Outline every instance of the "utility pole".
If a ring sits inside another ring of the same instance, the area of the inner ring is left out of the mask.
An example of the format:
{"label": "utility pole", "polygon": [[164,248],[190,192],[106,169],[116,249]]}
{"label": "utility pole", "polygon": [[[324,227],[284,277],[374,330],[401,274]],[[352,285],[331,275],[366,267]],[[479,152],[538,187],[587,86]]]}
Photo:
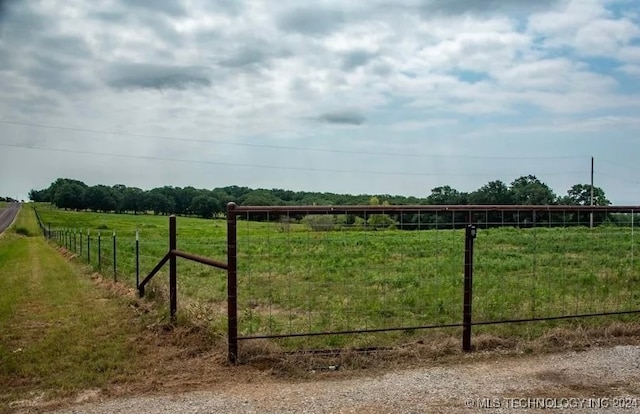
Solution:
{"label": "utility pole", "polygon": [[[590,198],[590,206],[593,207],[594,205],[594,158],[592,155],[591,160],[591,177]],[[593,228],[593,211],[591,211],[590,214],[590,228]]]}

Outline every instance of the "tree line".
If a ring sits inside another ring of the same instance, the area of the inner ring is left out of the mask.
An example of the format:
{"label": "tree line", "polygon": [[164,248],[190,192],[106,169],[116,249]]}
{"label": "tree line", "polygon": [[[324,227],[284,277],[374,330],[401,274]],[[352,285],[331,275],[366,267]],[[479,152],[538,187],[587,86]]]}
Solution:
{"label": "tree line", "polygon": [[0,202],[6,202],[10,203],[14,202],[18,202],[18,200],[16,200],[10,197],[4,197],[0,196]]}
{"label": "tree line", "polygon": [[[472,192],[463,192],[449,186],[434,187],[426,197],[391,195],[355,195],[318,192],[295,191],[280,189],[253,189],[248,187],[230,186],[207,189],[197,189],[193,187],[178,187],[166,186],[145,190],[120,184],[111,186],[101,185],[89,186],[82,181],[66,178],[58,178],[48,188],[39,190],[32,189],[29,193],[30,200],[37,202],[49,202],[61,209],[88,210],[99,212],[172,214],[200,216],[207,219],[225,212],[227,203],[232,201],[240,205],[368,205],[374,197],[377,203],[395,205],[470,205],[590,205],[591,186],[587,184],[575,184],[562,196],[556,195],[550,187],[533,175],[518,177],[508,185],[500,180],[491,181]],[[593,187],[594,204],[599,206],[611,204],[600,187]]]}

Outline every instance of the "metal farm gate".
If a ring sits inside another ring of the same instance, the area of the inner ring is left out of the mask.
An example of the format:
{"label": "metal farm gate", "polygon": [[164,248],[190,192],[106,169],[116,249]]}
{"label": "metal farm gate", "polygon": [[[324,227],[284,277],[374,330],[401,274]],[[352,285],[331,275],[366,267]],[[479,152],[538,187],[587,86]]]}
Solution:
{"label": "metal farm gate", "polygon": [[[175,217],[170,218],[170,250],[138,287],[141,297],[147,283],[165,262],[170,261],[170,307],[172,317],[176,311],[176,258],[180,257],[217,267],[227,272],[227,303],[228,359],[234,364],[239,358],[239,342],[257,339],[290,340],[321,336],[330,337],[326,344],[341,347],[349,334],[397,333],[434,328],[461,328],[463,350],[472,350],[472,326],[640,313],[640,269],[634,254],[639,246],[635,231],[640,207],[514,206],[240,206],[230,203],[227,210],[227,264],[176,249]],[[361,346],[370,346],[370,338],[364,338]]]}

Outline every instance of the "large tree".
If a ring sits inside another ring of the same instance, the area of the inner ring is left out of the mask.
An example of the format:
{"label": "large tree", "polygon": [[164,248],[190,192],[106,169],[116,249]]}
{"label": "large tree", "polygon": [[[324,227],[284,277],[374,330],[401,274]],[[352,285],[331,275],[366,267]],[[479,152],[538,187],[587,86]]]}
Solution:
{"label": "large tree", "polygon": [[141,211],[145,211],[145,193],[142,189],[134,187],[127,187],[123,193],[122,206],[122,211],[132,211],[136,214]]}
{"label": "large tree", "polygon": [[[591,205],[591,184],[575,184],[568,190],[567,195],[561,199],[562,204],[587,206]],[[593,186],[593,204],[597,206],[606,206],[612,203],[606,198],[604,190],[601,187]]]}
{"label": "large tree", "polygon": [[76,183],[70,182],[65,182],[57,186],[54,195],[52,202],[59,208],[80,210],[85,208],[85,188]]}
{"label": "large tree", "polygon": [[175,208],[175,203],[173,199],[168,197],[159,189],[153,189],[146,194],[145,201],[145,210],[152,210],[156,214],[169,214],[174,212]]}
{"label": "large tree", "polygon": [[[591,184],[575,184],[567,192],[567,196],[561,197],[560,204],[586,206],[591,205]],[[591,223],[591,217],[596,225],[604,222],[609,218],[610,214],[601,212],[592,214],[585,212],[581,213],[575,213],[565,214],[563,220],[579,224],[584,224]],[[593,204],[596,206],[606,206],[612,204],[605,196],[604,190],[594,185],[593,190]]]}
{"label": "large tree", "polygon": [[87,208],[88,208],[94,211],[100,211],[107,212],[116,210],[117,206],[117,202],[114,196],[111,188],[104,185],[97,185],[87,188],[85,199]]}
{"label": "large tree", "polygon": [[[385,214],[370,214],[366,222],[368,226],[369,226],[375,229],[382,229],[391,227],[395,225],[395,221],[389,214],[383,213]],[[378,197],[375,196],[370,198],[369,203],[370,205],[375,206],[383,205],[384,206],[389,206],[388,200],[381,203]]]}
{"label": "large tree", "polygon": [[191,212],[203,218],[209,218],[213,217],[216,212],[220,209],[218,200],[212,196],[204,193],[195,197],[194,197],[189,208]]}
{"label": "large tree", "polygon": [[51,201],[48,190],[47,189],[37,190],[33,189],[29,191],[28,195],[30,200],[34,202],[49,202]]}
{"label": "large tree", "polygon": [[467,200],[468,194],[457,190],[447,185],[445,186],[436,187],[431,190],[431,194],[427,198],[428,204],[435,205],[456,205],[467,204]]}
{"label": "large tree", "polygon": [[519,177],[511,183],[510,190],[515,204],[524,205],[548,205],[555,204],[557,200],[557,197],[548,185],[539,180],[536,176],[532,175]]}
{"label": "large tree", "polygon": [[491,181],[469,195],[468,199],[470,204],[491,205],[506,205],[514,203],[513,195],[506,184],[499,180]]}
{"label": "large tree", "polygon": [[269,190],[258,189],[249,192],[244,195],[241,200],[241,205],[256,206],[271,206],[280,205],[284,204],[283,201],[273,195]]}

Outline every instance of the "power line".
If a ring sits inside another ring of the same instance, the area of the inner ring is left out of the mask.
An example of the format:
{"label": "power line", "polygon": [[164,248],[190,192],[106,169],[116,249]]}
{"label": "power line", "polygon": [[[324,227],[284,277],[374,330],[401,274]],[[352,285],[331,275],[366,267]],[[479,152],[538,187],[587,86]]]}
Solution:
{"label": "power line", "polygon": [[598,172],[599,175],[604,175],[602,176],[610,177],[616,180],[633,184],[640,184],[640,181],[636,180],[632,180],[618,176],[618,175],[611,174],[602,172]]}
{"label": "power line", "polygon": [[626,170],[630,173],[633,174],[637,174],[638,171],[627,165],[612,161],[611,160],[598,158],[599,160],[612,165],[618,168]]}
{"label": "power line", "polygon": [[581,156],[486,156],[462,155],[425,154],[421,153],[394,153],[371,151],[318,148],[278,145],[210,140],[191,138],[183,138],[168,136],[109,131],[81,128],[30,123],[4,120],[0,120],[1,124],[15,125],[49,129],[107,135],[111,135],[164,140],[180,142],[189,142],[235,146],[300,151],[368,155],[392,156],[397,157],[431,158],[486,159],[534,160],[553,159],[581,159],[587,157]]}
{"label": "power line", "polygon": [[[166,161],[193,164],[203,164],[233,167],[253,168],[300,171],[321,172],[382,175],[411,176],[492,176],[505,175],[508,173],[420,173],[389,171],[359,170],[350,170],[319,168],[282,166],[239,163],[233,163],[217,161],[197,160],[160,157],[125,154],[118,154],[77,150],[56,148],[51,148],[27,145],[0,143],[0,146],[16,148],[49,151],[76,154],[102,156],[159,161]],[[557,175],[584,174],[583,171],[566,171],[562,172],[550,172],[542,175]]]}

